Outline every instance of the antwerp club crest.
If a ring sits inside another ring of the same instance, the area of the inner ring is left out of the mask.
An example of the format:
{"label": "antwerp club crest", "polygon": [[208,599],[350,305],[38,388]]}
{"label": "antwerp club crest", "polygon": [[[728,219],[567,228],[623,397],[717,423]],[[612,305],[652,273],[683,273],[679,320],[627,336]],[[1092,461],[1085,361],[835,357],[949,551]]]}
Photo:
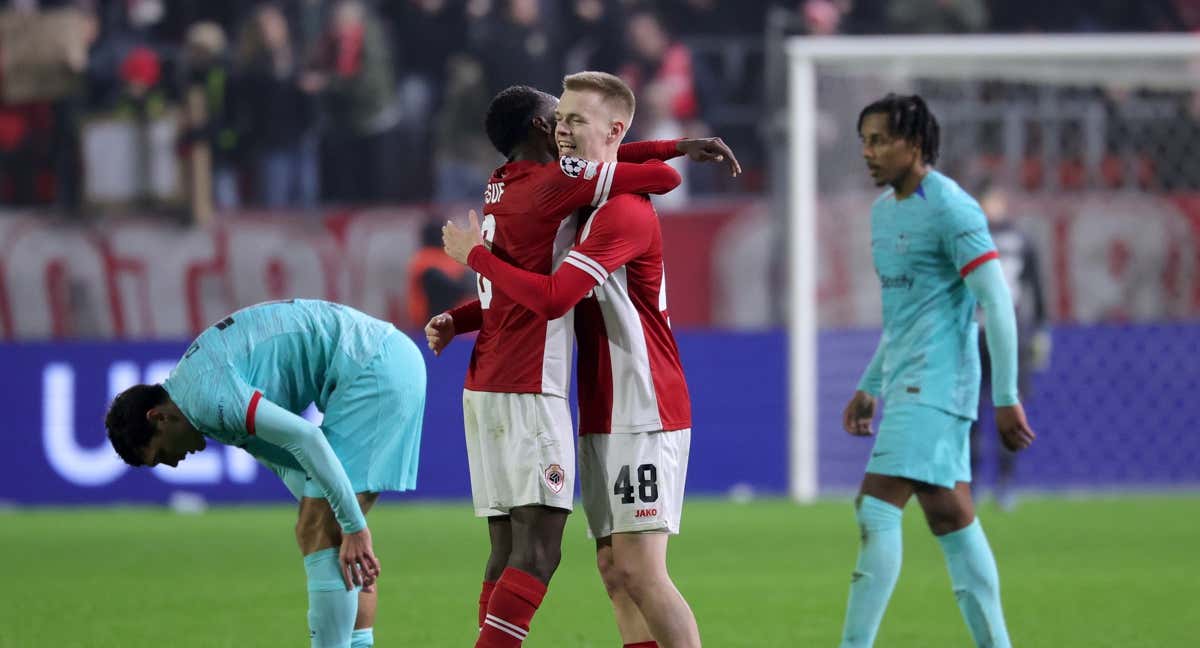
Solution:
{"label": "antwerp club crest", "polygon": [[558,493],[562,491],[565,481],[565,473],[562,467],[558,464],[552,464],[544,470],[544,476],[546,484],[553,492]]}

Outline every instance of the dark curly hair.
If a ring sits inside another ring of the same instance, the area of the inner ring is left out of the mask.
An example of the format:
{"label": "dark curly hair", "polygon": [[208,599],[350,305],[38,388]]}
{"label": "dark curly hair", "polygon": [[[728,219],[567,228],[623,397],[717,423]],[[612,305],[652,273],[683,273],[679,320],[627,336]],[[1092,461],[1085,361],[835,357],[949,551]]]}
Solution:
{"label": "dark curly hair", "polygon": [[115,397],[105,417],[105,425],[108,437],[115,451],[130,466],[144,466],[143,451],[156,431],[146,416],[148,410],[169,400],[169,395],[160,384],[149,385],[139,384],[125,390]]}
{"label": "dark curly hair", "polygon": [[532,122],[554,97],[527,85],[515,85],[504,89],[491,100],[485,118],[485,128],[488,138],[496,149],[507,159],[511,158],[515,147],[528,137],[532,128]]}
{"label": "dark curly hair", "polygon": [[882,114],[887,116],[889,132],[893,135],[914,143],[919,141],[923,160],[927,164],[934,164],[938,158],[940,141],[940,127],[936,118],[930,110],[923,98],[918,95],[901,95],[890,93],[884,97],[866,106],[860,113],[857,124],[857,129],[860,133],[865,116],[872,114]]}

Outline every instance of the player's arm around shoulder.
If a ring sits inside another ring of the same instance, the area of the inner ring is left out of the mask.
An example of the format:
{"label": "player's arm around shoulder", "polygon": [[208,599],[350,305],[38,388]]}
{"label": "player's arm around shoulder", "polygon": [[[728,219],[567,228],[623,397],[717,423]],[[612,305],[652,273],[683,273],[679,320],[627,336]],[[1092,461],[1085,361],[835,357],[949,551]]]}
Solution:
{"label": "player's arm around shoulder", "polygon": [[682,178],[676,170],[664,162],[654,159],[639,163],[627,162],[601,162],[563,155],[558,161],[556,169],[548,168],[543,172],[535,190],[536,204],[548,212],[569,211],[588,206],[599,206],[615,196],[630,193],[666,194],[682,183]]}

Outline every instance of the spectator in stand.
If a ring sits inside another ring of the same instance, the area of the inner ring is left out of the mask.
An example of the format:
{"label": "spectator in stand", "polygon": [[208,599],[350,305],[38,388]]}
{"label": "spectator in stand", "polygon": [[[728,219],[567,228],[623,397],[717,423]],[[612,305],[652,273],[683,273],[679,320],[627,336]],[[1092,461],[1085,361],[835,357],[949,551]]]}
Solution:
{"label": "spectator in stand", "polygon": [[130,153],[135,161],[136,170],[131,179],[134,184],[132,199],[134,203],[144,206],[153,200],[153,190],[150,185],[152,157],[150,130],[153,122],[166,116],[170,105],[166,90],[161,84],[161,60],[159,54],[153,49],[143,46],[134,48],[126,55],[119,68],[119,77],[122,83],[122,89],[117,101],[115,113],[118,117],[132,121],[136,132],[133,149]]}
{"label": "spectator in stand", "polygon": [[1200,8],[1193,0],[1142,0],[1138,2],[1123,0],[1091,0],[1087,2],[1044,2],[1037,0],[990,0],[991,30],[1002,32],[1146,32],[1188,30],[1186,15]]}
{"label": "spectator in stand", "polygon": [[189,33],[194,25],[201,22],[213,22],[226,30],[236,24],[237,18],[246,13],[239,0],[123,0],[119,3],[108,0],[70,0],[92,4],[126,4],[129,12],[135,12],[147,24],[152,41],[163,44],[182,44],[186,42]]}
{"label": "spectator in stand", "polygon": [[856,0],[852,5],[849,18],[854,33],[939,34],[986,32],[989,22],[989,8],[986,0],[907,0],[903,2],[889,2],[885,0]]}
{"label": "spectator in stand", "polygon": [[434,199],[439,202],[456,201],[478,201],[494,167],[502,162],[496,155],[480,123],[480,116],[486,113],[491,99],[488,94],[482,64],[473,57],[465,54],[453,56],[447,66],[447,84],[442,109],[437,112],[434,121],[434,154],[435,184]]}
{"label": "spectator in stand", "polygon": [[617,0],[572,0],[566,20],[566,28],[568,47],[564,56],[565,68],[568,72],[582,70],[595,70],[615,73],[628,58],[624,35],[625,16],[622,4]]}
{"label": "spectator in stand", "polygon": [[93,13],[69,7],[57,8],[60,3],[35,3],[18,3],[0,12],[0,202],[12,204],[47,204],[55,201],[69,209],[77,208],[79,192],[78,127],[84,99],[83,75],[89,62],[88,52],[97,35],[98,24]]}
{"label": "spectator in stand", "polygon": [[[632,129],[634,139],[653,140],[673,139],[700,135],[707,129],[698,122],[699,110],[690,48],[673,39],[654,12],[646,10],[638,10],[630,15],[627,27],[628,40],[633,58],[622,68],[621,75],[639,98],[638,119]],[[681,185],[670,194],[655,197],[655,204],[662,206],[677,206],[688,199],[688,170],[684,156],[668,161],[683,177]]]}
{"label": "spectator in stand", "polygon": [[258,7],[242,32],[237,65],[242,134],[246,140],[245,147],[252,155],[258,200],[266,207],[276,209],[288,207],[315,209],[319,199],[319,177],[316,92],[322,81],[304,73],[302,55],[292,37],[287,18],[277,4],[263,4]]}
{"label": "spectator in stand", "polygon": [[[658,84],[668,100],[670,118],[682,125],[698,117],[699,112],[692,67],[692,53],[686,45],[676,40],[668,33],[655,13],[647,10],[639,10],[631,15],[627,24],[627,34],[633,58],[622,67],[621,75],[638,95],[651,84]],[[638,138],[645,139],[644,133]]]}
{"label": "spectator in stand", "polygon": [[323,88],[324,106],[329,119],[328,128],[323,139],[323,162],[331,199],[348,202],[376,202],[395,199],[398,183],[412,181],[396,175],[397,150],[393,142],[400,115],[396,98],[396,87],[391,47],[384,29],[361,0],[341,0],[334,8],[329,29],[320,46],[317,59],[318,73],[311,88]]}
{"label": "spectator in stand", "polygon": [[1168,0],[1175,14],[1178,18],[1178,29],[1183,31],[1194,32],[1200,30],[1200,4],[1192,0]]}
{"label": "spectator in stand", "polygon": [[79,74],[79,79],[70,92],[55,103],[54,136],[53,153],[56,178],[55,194],[58,204],[70,213],[77,213],[82,201],[82,169],[80,133],[88,99],[87,76],[91,65],[90,51],[99,37],[100,22],[93,8],[79,3],[81,21],[76,25],[74,46],[69,49],[68,64],[72,71]]}
{"label": "spectator in stand", "polygon": [[[235,209],[241,204],[237,164],[239,139],[235,124],[235,90],[232,86],[232,73],[227,54],[227,43],[224,30],[215,22],[205,21],[194,24],[189,30],[183,57],[183,80],[187,122],[186,141],[193,145],[202,142],[206,144],[211,156],[214,205],[221,210]],[[198,93],[203,98],[202,105],[193,105],[191,98],[193,93]]]}
{"label": "spectator in stand", "polygon": [[399,79],[416,78],[429,85],[428,93],[436,104],[437,98],[441,96],[442,75],[451,56],[463,49],[462,37],[466,29],[466,17],[460,2],[449,0],[405,0],[383,4],[379,10],[391,24],[393,41],[396,45]]}
{"label": "spectator in stand", "polygon": [[849,7],[850,2],[846,0],[805,0],[801,7],[801,15],[805,33],[812,35],[823,36],[837,35],[841,30],[843,17]]}
{"label": "spectator in stand", "polygon": [[441,110],[449,76],[448,64],[452,55],[462,48],[466,22],[462,7],[448,0],[406,0],[381,4],[380,10],[390,23],[392,40],[397,49],[398,97],[401,109],[399,129],[400,148],[407,153],[399,156],[396,176],[408,179],[400,186],[402,200],[428,200],[435,183],[434,166],[428,163],[434,156],[435,138],[429,123]]}
{"label": "spectator in stand", "polygon": [[490,97],[509,86],[523,84],[554,93],[560,89],[563,73],[563,53],[558,39],[563,30],[550,9],[551,5],[543,5],[537,0],[507,0],[498,11],[479,9],[471,25],[472,51],[485,66],[485,75],[488,85],[486,94]]}
{"label": "spectator in stand", "polygon": [[667,27],[674,33],[708,36],[760,36],[765,27],[767,7],[769,3],[765,0],[659,0],[655,3],[643,3],[647,6],[656,6],[668,23]]}
{"label": "spectator in stand", "polygon": [[13,205],[29,205],[45,202],[45,196],[41,196],[37,190],[38,168],[44,164],[48,155],[46,148],[50,126],[50,113],[48,104],[39,103],[15,106],[0,105],[0,204]]}
{"label": "spectator in stand", "polygon": [[118,112],[140,113],[150,111],[158,114],[161,110],[152,108],[149,104],[158,102],[160,97],[165,105],[165,91],[159,84],[161,77],[161,59],[157,51],[148,47],[137,47],[130,51],[119,66],[119,77],[122,82],[122,90],[118,105]]}

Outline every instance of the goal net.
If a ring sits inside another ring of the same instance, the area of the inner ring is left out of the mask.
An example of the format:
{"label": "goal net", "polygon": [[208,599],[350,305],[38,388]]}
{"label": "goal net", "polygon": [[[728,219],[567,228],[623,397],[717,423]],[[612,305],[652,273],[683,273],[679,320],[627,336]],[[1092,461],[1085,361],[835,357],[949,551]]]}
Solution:
{"label": "goal net", "polygon": [[[942,140],[938,167],[976,197],[999,196],[998,206],[1035,243],[1053,344],[1049,357],[1032,375],[1026,410],[1041,439],[1019,464],[1018,483],[1027,488],[1152,488],[1200,483],[1200,408],[1194,395],[1200,379],[1200,286],[1196,274],[1200,242],[1200,39],[1188,35],[1156,36],[1032,36],[795,38],[786,43],[789,133],[785,212],[790,370],[791,492],[803,502],[821,493],[850,491],[858,485],[870,444],[841,432],[840,414],[878,340],[880,292],[870,257],[869,206],[879,192],[868,180],[855,127],[860,108],[890,92],[921,94],[940,122]],[[984,435],[986,457],[995,441],[992,433]]]}

